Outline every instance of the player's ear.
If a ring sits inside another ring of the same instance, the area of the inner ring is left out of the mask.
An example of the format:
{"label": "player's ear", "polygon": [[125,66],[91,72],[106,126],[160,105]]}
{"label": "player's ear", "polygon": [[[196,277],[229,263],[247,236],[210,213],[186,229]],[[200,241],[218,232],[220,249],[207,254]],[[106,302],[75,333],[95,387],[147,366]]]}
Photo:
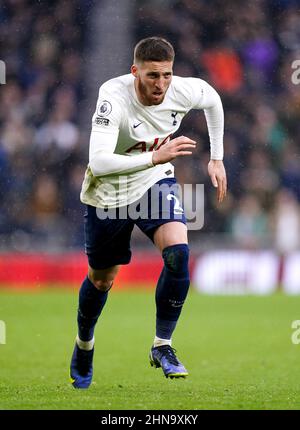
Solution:
{"label": "player's ear", "polygon": [[138,68],[134,63],[131,67],[131,72],[133,75],[133,76],[137,78],[138,76]]}

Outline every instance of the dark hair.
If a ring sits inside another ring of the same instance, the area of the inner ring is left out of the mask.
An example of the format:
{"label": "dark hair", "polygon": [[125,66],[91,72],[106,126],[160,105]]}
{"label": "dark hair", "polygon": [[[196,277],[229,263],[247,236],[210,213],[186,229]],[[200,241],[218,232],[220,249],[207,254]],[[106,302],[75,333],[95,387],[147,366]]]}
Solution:
{"label": "dark hair", "polygon": [[150,37],[143,39],[137,43],[134,49],[134,63],[138,62],[153,61],[174,61],[175,54],[173,46],[166,39],[159,37]]}

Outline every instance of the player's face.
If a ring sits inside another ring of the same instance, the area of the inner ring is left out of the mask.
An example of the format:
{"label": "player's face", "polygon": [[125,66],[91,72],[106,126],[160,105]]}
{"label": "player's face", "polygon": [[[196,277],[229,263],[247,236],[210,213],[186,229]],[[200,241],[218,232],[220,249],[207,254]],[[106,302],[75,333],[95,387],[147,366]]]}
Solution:
{"label": "player's face", "polygon": [[132,74],[136,77],[135,86],[140,101],[145,105],[158,105],[163,101],[168,88],[171,82],[173,71],[172,72],[173,65],[173,61],[165,61],[159,62],[153,61],[149,61],[133,65],[131,69]]}

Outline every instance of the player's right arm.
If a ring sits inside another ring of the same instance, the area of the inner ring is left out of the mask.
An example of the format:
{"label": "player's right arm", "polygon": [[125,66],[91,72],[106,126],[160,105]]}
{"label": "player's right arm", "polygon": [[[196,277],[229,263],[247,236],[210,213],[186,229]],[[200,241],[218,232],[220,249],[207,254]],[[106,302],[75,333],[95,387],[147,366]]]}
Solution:
{"label": "player's right arm", "polygon": [[128,174],[137,171],[153,167],[152,160],[152,153],[147,153],[139,154],[134,156],[120,155],[114,153],[117,143],[119,134],[119,130],[122,123],[124,110],[116,97],[112,97],[105,84],[100,87],[96,110],[93,116],[92,123],[92,129],[90,137],[89,154],[89,166],[94,176],[101,176],[117,174]]}
{"label": "player's right arm", "polygon": [[152,153],[145,153],[131,156],[114,154],[118,138],[118,132],[112,133],[107,133],[92,131],[90,139],[89,164],[91,170],[94,176],[103,176],[117,174],[127,174],[146,169],[155,166],[152,162]]}
{"label": "player's right arm", "polygon": [[174,139],[165,144],[157,151],[140,154],[131,156],[115,154],[113,152],[116,146],[119,133],[101,134],[92,131],[91,135],[90,144],[89,165],[94,176],[102,176],[116,174],[127,174],[146,169],[153,166],[166,163],[180,156],[192,155],[192,151],[195,147],[197,143],[184,136]]}
{"label": "player's right arm", "polygon": [[172,140],[161,146],[159,150],[154,152],[147,152],[136,155],[122,155],[114,153],[118,141],[119,131],[122,121],[123,110],[118,101],[110,96],[107,92],[100,88],[96,111],[93,117],[93,124],[90,138],[89,157],[89,166],[94,176],[103,176],[116,174],[123,175],[150,168],[158,164],[163,164],[168,162],[179,156],[188,155],[192,154],[191,149],[195,147],[195,142],[183,136]]}

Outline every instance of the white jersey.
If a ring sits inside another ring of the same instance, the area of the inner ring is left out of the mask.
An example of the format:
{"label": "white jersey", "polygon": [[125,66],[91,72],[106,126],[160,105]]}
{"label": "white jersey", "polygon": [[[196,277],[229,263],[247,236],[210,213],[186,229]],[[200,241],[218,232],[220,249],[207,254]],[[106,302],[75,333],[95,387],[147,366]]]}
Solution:
{"label": "white jersey", "polygon": [[223,140],[224,118],[222,105],[219,95],[206,81],[196,78],[185,78],[174,76],[161,104],[157,105],[145,106],[138,100],[134,85],[135,78],[131,73],[107,81],[100,87],[96,110],[92,119],[92,129],[90,139],[89,164],[86,171],[81,193],[81,201],[92,206],[103,208],[112,208],[121,207],[132,203],[137,200],[153,185],[161,179],[174,176],[174,167],[170,162],[153,166],[152,161],[152,152],[170,140],[172,136],[179,128],[183,117],[192,109],[204,109],[209,133],[212,159],[223,160]]}

